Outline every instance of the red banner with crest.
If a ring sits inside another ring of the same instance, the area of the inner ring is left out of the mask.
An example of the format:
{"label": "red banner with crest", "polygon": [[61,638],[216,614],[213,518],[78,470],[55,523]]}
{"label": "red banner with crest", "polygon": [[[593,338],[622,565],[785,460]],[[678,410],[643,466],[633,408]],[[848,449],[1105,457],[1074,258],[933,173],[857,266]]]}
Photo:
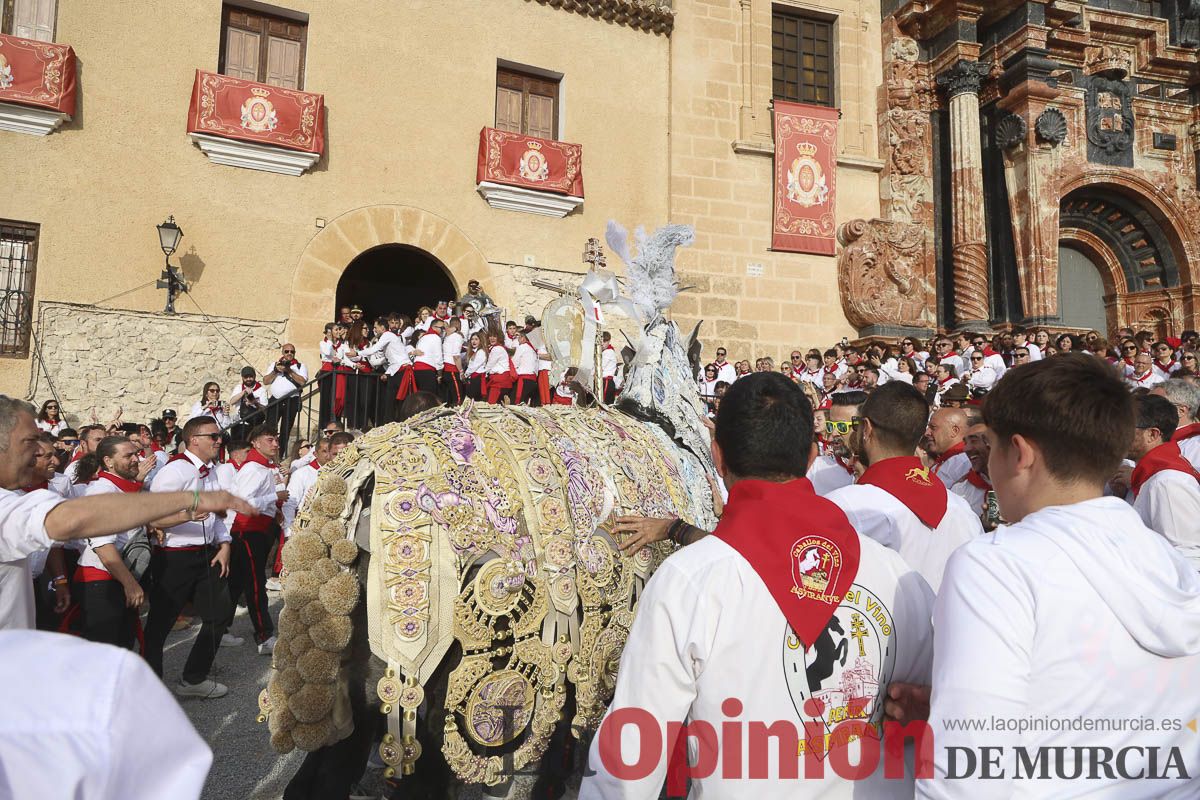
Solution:
{"label": "red banner with crest", "polygon": [[247,141],[318,154],[324,151],[324,108],[322,95],[279,87],[238,78],[197,70],[188,116],[188,132]]}
{"label": "red banner with crest", "polygon": [[77,74],[75,53],[70,46],[26,39],[7,35],[0,35],[0,101],[49,109],[73,116],[76,111]]}
{"label": "red banner with crest", "polygon": [[477,169],[477,183],[489,182],[557,193],[580,198],[584,197],[582,171],[582,145],[549,140],[485,127],[481,130]]}
{"label": "red banner with crest", "polygon": [[774,100],[775,157],[774,212],[772,232],[772,249],[776,250],[834,256],[836,248],[835,202],[836,198],[836,160],[838,109]]}

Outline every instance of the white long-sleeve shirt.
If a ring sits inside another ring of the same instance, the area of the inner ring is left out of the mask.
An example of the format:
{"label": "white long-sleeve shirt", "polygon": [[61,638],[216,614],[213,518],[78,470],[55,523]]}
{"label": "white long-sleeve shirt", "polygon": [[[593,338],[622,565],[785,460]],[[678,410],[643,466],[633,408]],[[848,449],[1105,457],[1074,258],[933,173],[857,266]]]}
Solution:
{"label": "white long-sleeve shirt", "polygon": [[[791,753],[799,762],[797,780],[779,779],[779,748],[772,744],[766,751],[766,777],[747,779],[748,728],[754,723],[790,723],[804,740],[805,702],[814,693],[825,697],[830,707],[848,703],[840,689],[848,685],[861,687],[864,714],[873,722],[883,715],[878,694],[891,681],[925,684],[932,666],[931,590],[895,553],[860,535],[860,565],[851,589],[817,643],[828,637],[830,660],[828,672],[809,666],[818,653],[801,648],[778,604],[751,564],[724,540],[711,535],[672,554],[656,571],[644,589],[620,662],[616,690],[605,720],[621,709],[640,709],[651,716],[663,738],[666,721],[708,721],[718,732],[730,717],[720,709],[729,697],[740,701],[742,779],[730,778],[719,764],[711,776],[693,780],[692,797],[719,800],[790,800],[797,798],[912,798],[912,773],[899,780],[884,780],[882,763],[866,781],[844,781],[825,763],[824,778],[806,777],[805,758]],[[639,753],[638,726],[626,725],[619,736],[623,764],[653,763],[648,776],[637,780],[613,776],[600,756],[601,733],[592,740],[589,765],[594,774],[583,779],[580,800],[657,800],[668,761],[665,753]],[[850,764],[860,764],[857,742],[846,744]]]}
{"label": "white long-sleeve shirt", "polygon": [[[83,540],[86,544],[85,548],[80,555],[78,565],[90,567],[108,572],[107,568],[96,553],[96,549],[105,545],[114,545],[119,554],[129,540],[143,530],[142,526],[106,536],[91,538]],[[98,476],[87,485],[86,497],[103,494],[121,493],[121,489],[103,476]]]}
{"label": "white long-sleeve shirt", "polygon": [[422,353],[414,358],[415,363],[424,363],[438,370],[442,369],[444,361],[441,337],[434,331],[421,336],[415,348]]}
{"label": "white long-sleeve shirt", "polygon": [[31,575],[27,558],[54,545],[45,528],[45,516],[64,499],[50,490],[38,490],[28,493],[0,489],[0,630],[11,628],[34,628],[35,613]]}
{"label": "white long-sleeve shirt", "polygon": [[[217,491],[223,488],[220,484],[215,467],[203,463],[197,456],[185,450],[182,458],[175,458],[160,469],[149,491],[154,492],[170,492]],[[166,529],[162,547],[168,548],[212,545],[230,541],[228,527],[222,515],[210,514],[205,520],[188,521]],[[201,476],[202,467],[206,475]]]}
{"label": "white long-sleeve shirt", "polygon": [[141,657],[126,650],[65,635],[36,631],[0,631],[0,708],[0,798],[70,798],[84,800],[171,798],[179,800],[194,800],[201,795],[213,756],[174,698]]}
{"label": "white long-sleeve shirt", "polygon": [[464,340],[462,334],[452,331],[447,333],[442,342],[442,352],[444,365],[451,366],[457,366],[454,359],[459,358],[463,355],[463,348]]}
{"label": "white long-sleeve shirt", "polygon": [[1198,569],[1200,569],[1200,483],[1193,476],[1177,470],[1165,469],[1153,474],[1141,485],[1132,504],[1146,526],[1161,535]]}
{"label": "white long-sleeve shirt", "polygon": [[501,345],[496,345],[488,352],[486,364],[486,372],[490,375],[507,373],[509,369],[510,357],[507,351]]}
{"label": "white long-sleeve shirt", "polygon": [[898,498],[878,486],[865,484],[853,484],[833,491],[825,497],[845,512],[853,527],[862,534],[899,553],[906,563],[922,575],[935,593],[940,588],[946,563],[955,549],[983,533],[979,516],[971,511],[965,500],[947,490],[947,512],[935,529],[927,526]]}
{"label": "white long-sleeve shirt", "polygon": [[382,333],[375,343],[357,352],[362,357],[369,357],[380,353],[384,356],[387,365],[385,371],[387,375],[394,375],[403,365],[411,363],[408,356],[408,348],[404,341],[395,333],[389,330]]}
{"label": "white long-sleeve shirt", "polygon": [[[1200,674],[1200,576],[1163,538],[1144,526],[1135,511],[1118,498],[1102,497],[1071,505],[1044,508],[963,545],[951,556],[934,608],[935,654],[930,723],[933,739],[935,779],[917,781],[917,797],[927,800],[1094,797],[1120,800],[1197,797],[1200,771],[1200,739],[1184,725],[1197,715],[1196,676]],[[1125,775],[1139,775],[1153,756],[1161,773],[1174,746],[1191,780],[1130,780],[1113,769],[1089,768],[1089,755],[1104,747],[1114,754],[1132,746],[1121,758]],[[983,747],[998,761],[991,774],[1004,773],[1004,779],[983,779],[979,762]],[[966,775],[966,749],[978,759],[974,771],[965,777],[947,779],[951,751],[957,755],[956,773]],[[1048,768],[1048,779],[1034,779],[1020,764],[1021,754]],[[1057,778],[1059,757],[1064,773],[1084,776],[1073,782]]]}
{"label": "white long-sleeve shirt", "polygon": [[538,368],[538,359],[536,351],[533,346],[527,343],[522,343],[517,348],[513,356],[513,363],[518,376],[525,376],[536,375]]}
{"label": "white long-sleeve shirt", "polygon": [[308,494],[316,484],[318,476],[318,468],[311,462],[292,471],[287,485],[288,499],[282,504],[283,528],[286,536],[290,537],[292,524],[298,511],[307,498]]}
{"label": "white long-sleeve shirt", "polygon": [[274,517],[278,509],[277,478],[277,471],[263,464],[248,458],[238,469],[234,477],[232,493],[249,503],[259,515]]}
{"label": "white long-sleeve shirt", "polygon": [[487,363],[487,355],[486,351],[482,349],[478,349],[472,355],[468,363],[464,374],[469,377],[477,374],[481,374],[486,371]]}

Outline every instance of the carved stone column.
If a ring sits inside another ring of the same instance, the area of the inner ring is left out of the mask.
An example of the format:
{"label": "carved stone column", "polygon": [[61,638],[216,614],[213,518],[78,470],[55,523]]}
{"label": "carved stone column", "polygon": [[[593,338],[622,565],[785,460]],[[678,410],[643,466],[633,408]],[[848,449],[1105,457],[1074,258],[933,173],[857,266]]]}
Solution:
{"label": "carved stone column", "polygon": [[982,79],[987,70],[986,65],[960,59],[953,67],[937,76],[937,85],[945,90],[948,98],[950,136],[952,241],[955,322],[960,327],[987,328],[990,315],[980,124],[979,91]]}

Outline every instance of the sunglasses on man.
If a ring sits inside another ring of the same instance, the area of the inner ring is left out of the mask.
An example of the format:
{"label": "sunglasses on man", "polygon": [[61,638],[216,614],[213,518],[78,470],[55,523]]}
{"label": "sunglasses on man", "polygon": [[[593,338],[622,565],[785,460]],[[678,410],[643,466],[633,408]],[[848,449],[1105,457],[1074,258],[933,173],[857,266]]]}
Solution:
{"label": "sunglasses on man", "polygon": [[859,420],[855,419],[850,421],[826,421],[825,426],[827,434],[846,435],[850,433],[854,427],[858,425]]}
{"label": "sunglasses on man", "polygon": [[323,436],[331,436],[334,434],[340,432],[336,429],[323,429],[321,432]]}

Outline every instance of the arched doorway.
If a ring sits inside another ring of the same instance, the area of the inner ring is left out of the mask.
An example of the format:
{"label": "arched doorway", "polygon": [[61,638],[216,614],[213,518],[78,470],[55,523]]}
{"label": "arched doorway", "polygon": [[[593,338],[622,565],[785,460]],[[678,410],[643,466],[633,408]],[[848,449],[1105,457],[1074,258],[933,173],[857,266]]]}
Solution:
{"label": "arched doorway", "polygon": [[347,266],[337,284],[335,306],[330,311],[330,319],[335,319],[340,308],[357,304],[364,310],[364,319],[371,320],[395,310],[412,318],[420,306],[435,306],[437,302],[454,300],[458,294],[452,279],[439,261],[427,252],[411,246],[398,244],[386,244],[371,249],[357,256]]}
{"label": "arched doorway", "polygon": [[1107,317],[1104,303],[1105,287],[1100,269],[1086,254],[1074,248],[1060,245],[1058,253],[1059,281],[1059,315],[1064,326],[1105,332],[1107,328]]}

